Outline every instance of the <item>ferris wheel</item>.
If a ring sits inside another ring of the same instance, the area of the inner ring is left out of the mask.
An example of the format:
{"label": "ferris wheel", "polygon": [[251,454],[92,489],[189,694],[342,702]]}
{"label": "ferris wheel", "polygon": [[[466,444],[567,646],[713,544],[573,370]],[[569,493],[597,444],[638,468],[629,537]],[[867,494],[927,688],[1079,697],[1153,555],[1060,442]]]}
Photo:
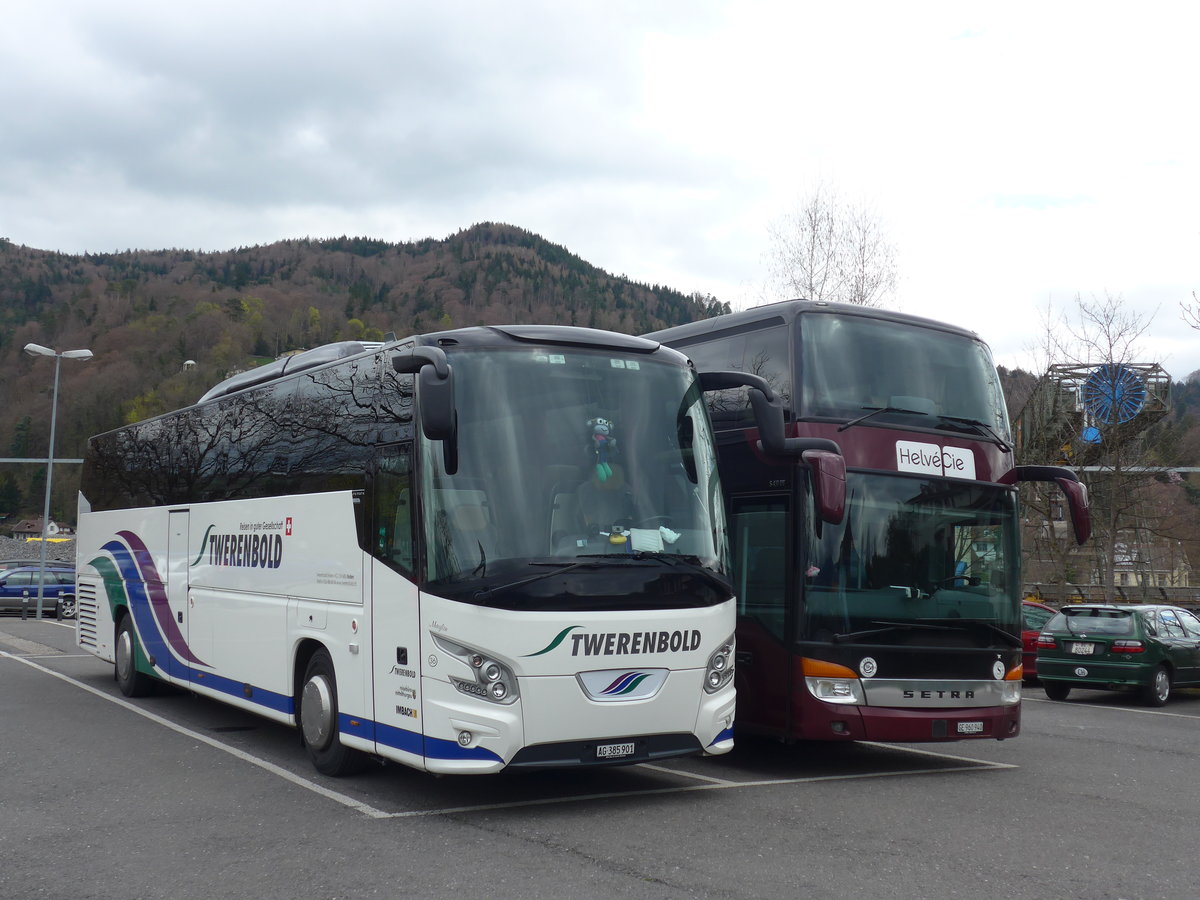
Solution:
{"label": "ferris wheel", "polygon": [[1132,369],[1121,364],[1107,363],[1094,368],[1082,385],[1082,402],[1087,411],[1098,421],[1105,424],[1120,424],[1130,421],[1142,410],[1146,402],[1148,393],[1146,384],[1140,375]]}

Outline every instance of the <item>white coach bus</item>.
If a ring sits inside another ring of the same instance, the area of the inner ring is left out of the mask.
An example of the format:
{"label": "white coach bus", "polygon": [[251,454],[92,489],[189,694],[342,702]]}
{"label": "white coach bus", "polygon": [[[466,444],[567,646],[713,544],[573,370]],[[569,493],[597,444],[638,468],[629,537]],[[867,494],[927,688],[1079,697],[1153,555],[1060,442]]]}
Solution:
{"label": "white coach bus", "polygon": [[508,767],[559,767],[641,762],[680,755],[725,753],[732,748],[735,612],[713,438],[697,375],[684,356],[653,341],[580,327],[512,326],[468,328],[371,345],[348,342],[322,347],[231,377],[190,407],[91,438],[80,491],[78,537],[78,644],[113,665],[120,690],[137,697],[161,680],[297,727],[316,769],[331,776],[355,771],[372,755],[438,773],[489,773]]}

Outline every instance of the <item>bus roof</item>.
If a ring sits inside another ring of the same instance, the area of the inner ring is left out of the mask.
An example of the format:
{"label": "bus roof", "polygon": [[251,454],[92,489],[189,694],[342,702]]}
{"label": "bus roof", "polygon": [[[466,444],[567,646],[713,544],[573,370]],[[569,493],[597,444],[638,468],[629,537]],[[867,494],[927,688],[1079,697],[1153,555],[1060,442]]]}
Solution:
{"label": "bus roof", "polygon": [[[646,338],[584,327],[545,325],[505,325],[501,326],[478,326],[406,337],[386,344],[379,342],[344,341],[324,345],[235,374],[215,385],[200,398],[201,403],[284,378],[290,375],[337,363],[352,357],[375,352],[381,348],[399,349],[416,345],[425,346],[499,347],[518,342],[609,348],[644,354],[654,353],[663,347],[660,343]],[[666,352],[675,353],[667,347]]]}
{"label": "bus roof", "polygon": [[978,334],[970,330],[936,320],[889,310],[852,304],[793,299],[770,303],[737,312],[653,332],[645,336],[653,340],[659,340],[665,337],[674,342],[680,339],[744,328],[752,328],[759,323],[775,320],[789,323],[802,314],[835,313],[841,315],[850,315],[935,329],[979,340]]}

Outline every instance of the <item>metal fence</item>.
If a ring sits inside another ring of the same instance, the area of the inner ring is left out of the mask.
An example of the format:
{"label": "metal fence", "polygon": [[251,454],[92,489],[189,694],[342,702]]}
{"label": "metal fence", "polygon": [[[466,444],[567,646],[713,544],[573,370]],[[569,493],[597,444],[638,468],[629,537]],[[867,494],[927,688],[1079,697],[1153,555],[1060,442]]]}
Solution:
{"label": "metal fence", "polygon": [[1025,583],[1023,596],[1053,606],[1060,606],[1071,603],[1093,603],[1168,604],[1180,606],[1200,606],[1200,587],[1118,586],[1091,584],[1051,584]]}

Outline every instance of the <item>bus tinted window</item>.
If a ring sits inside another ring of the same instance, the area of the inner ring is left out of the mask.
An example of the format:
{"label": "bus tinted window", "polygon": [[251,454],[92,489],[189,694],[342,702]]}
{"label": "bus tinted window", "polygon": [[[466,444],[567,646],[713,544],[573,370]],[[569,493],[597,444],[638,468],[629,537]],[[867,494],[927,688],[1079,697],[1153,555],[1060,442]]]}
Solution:
{"label": "bus tinted window", "polygon": [[1009,436],[1006,407],[989,351],[983,343],[961,335],[928,328],[898,327],[893,323],[859,316],[817,314],[801,315],[801,416],[846,419],[861,415],[864,409],[891,407],[910,408],[918,412],[974,419],[984,422],[1002,436]]}
{"label": "bus tinted window", "polygon": [[[780,397],[786,412],[792,409],[792,385],[789,328],[781,319],[774,319],[764,327],[734,334],[718,333],[706,341],[681,345],[680,349],[692,359],[698,371],[743,371],[762,376]],[[752,427],[755,423],[746,388],[740,388],[709,393],[707,400],[713,421],[718,428],[737,427]]]}
{"label": "bus tinted window", "polygon": [[[726,568],[725,525],[712,438],[700,393],[688,368],[646,359],[627,359],[600,352],[566,350],[561,353],[486,351],[455,355],[458,468],[453,475],[444,472],[439,446],[422,441],[421,474],[428,578],[449,596],[477,597],[476,602],[517,602],[523,594],[561,592],[561,579],[530,580],[528,588],[508,587],[489,598],[480,588],[493,581],[507,585],[530,577],[529,559],[570,561],[642,551],[688,558],[723,577]],[[653,602],[664,602],[656,588]]]}

